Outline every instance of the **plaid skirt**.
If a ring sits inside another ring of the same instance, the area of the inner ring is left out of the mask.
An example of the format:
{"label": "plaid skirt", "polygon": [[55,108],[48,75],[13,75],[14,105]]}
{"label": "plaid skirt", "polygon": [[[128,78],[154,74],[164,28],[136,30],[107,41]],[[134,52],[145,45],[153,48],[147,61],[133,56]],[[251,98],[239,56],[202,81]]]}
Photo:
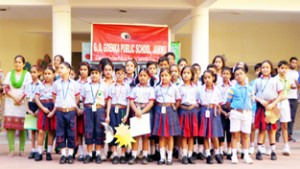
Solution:
{"label": "plaid skirt", "polygon": [[257,109],[256,111],[254,125],[255,123],[255,128],[261,130],[276,130],[277,128],[277,123],[274,124],[268,123],[265,122],[265,107],[261,104],[258,102],[257,103]]}
{"label": "plaid skirt", "polygon": [[[202,107],[200,110],[200,124],[199,135],[200,137],[209,138],[223,137],[223,128],[222,126],[221,117],[219,113],[216,113],[216,116],[213,108],[208,109],[206,107]],[[205,117],[205,114],[206,110],[209,110],[210,112],[210,117],[208,118]]]}
{"label": "plaid skirt", "polygon": [[[38,114],[38,120],[37,129],[39,130],[50,131],[48,130],[52,131],[56,130],[56,118],[55,114],[52,118],[48,118],[47,115],[49,114],[45,114],[41,109]],[[47,108],[51,111],[53,110],[54,106],[54,104],[52,103],[42,103],[43,106]]]}
{"label": "plaid skirt", "polygon": [[185,109],[181,108],[178,110],[179,114],[179,119],[181,132],[181,136],[186,137],[194,137],[198,136],[199,130],[199,110],[198,108],[194,108],[190,110]]}

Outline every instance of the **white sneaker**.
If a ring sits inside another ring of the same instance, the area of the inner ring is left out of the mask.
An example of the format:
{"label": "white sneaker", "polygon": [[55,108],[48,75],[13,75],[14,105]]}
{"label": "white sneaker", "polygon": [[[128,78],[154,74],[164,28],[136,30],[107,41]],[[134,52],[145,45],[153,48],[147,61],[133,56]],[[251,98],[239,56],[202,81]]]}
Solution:
{"label": "white sneaker", "polygon": [[244,158],[244,162],[247,164],[253,164],[253,161],[249,155],[245,155]]}
{"label": "white sneaker", "polygon": [[260,151],[262,154],[266,154],[266,148],[263,144]]}
{"label": "white sneaker", "polygon": [[231,163],[234,164],[238,164],[238,159],[237,155],[232,155],[231,159]]}
{"label": "white sneaker", "polygon": [[249,153],[250,155],[254,154],[255,150],[254,146],[250,146],[249,149]]}
{"label": "white sneaker", "polygon": [[290,149],[289,147],[284,147],[282,151],[282,154],[286,156],[289,156],[291,154]]}

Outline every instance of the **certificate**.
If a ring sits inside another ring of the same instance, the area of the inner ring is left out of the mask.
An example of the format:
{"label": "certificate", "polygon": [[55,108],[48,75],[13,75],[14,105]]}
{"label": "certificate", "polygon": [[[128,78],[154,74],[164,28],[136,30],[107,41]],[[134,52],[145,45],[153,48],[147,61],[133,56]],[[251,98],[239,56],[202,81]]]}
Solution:
{"label": "certificate", "polygon": [[150,134],[151,130],[150,125],[150,115],[149,113],[141,115],[141,118],[134,117],[130,118],[130,132],[132,137],[140,136],[143,135]]}
{"label": "certificate", "polygon": [[26,114],[24,124],[24,129],[35,130],[37,130],[37,117],[34,116],[29,114]]}

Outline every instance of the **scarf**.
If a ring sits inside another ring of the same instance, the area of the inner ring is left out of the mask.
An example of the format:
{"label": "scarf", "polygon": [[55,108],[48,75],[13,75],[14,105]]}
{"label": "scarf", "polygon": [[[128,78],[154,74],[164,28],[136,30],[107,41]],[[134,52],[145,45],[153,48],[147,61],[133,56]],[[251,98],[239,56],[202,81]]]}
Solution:
{"label": "scarf", "polygon": [[27,72],[28,71],[24,70],[23,69],[21,77],[19,81],[16,80],[16,74],[15,72],[17,71],[13,70],[11,72],[10,80],[12,84],[13,87],[18,89],[22,87],[25,77],[25,76]]}

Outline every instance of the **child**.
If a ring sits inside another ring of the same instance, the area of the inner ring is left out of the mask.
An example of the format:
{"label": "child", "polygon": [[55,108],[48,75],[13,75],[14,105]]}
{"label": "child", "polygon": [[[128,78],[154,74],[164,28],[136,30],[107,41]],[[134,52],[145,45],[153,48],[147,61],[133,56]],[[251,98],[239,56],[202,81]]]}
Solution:
{"label": "child", "polygon": [[282,98],[282,92],[283,88],[280,82],[277,80],[271,77],[271,73],[273,69],[272,63],[267,60],[262,62],[261,71],[262,74],[260,78],[256,79],[253,86],[254,87],[254,91],[256,95],[255,99],[257,103],[257,108],[255,118],[255,127],[260,130],[259,131],[258,140],[257,142],[258,146],[258,150],[256,155],[256,159],[258,160],[262,160],[262,155],[261,151],[265,133],[266,129],[268,132],[271,150],[271,160],[276,160],[277,158],[275,151],[275,137],[277,126],[275,122],[275,124],[267,123],[265,121],[266,116],[265,115],[265,111],[269,111],[273,109]]}
{"label": "child", "polygon": [[[150,113],[150,117],[151,115],[151,109],[153,106],[155,98],[153,86],[152,88],[148,83],[149,77],[148,70],[145,68],[141,68],[138,75],[139,83],[136,87],[134,87],[130,95],[130,105],[132,109],[134,112],[135,116],[140,118],[143,114]],[[136,142],[134,144],[133,142],[132,152],[132,156],[129,161],[128,163],[131,164],[137,163],[137,152],[140,138],[142,138],[143,143],[142,145],[143,153],[142,164],[147,164],[148,162],[148,136],[144,135],[145,136],[139,136],[135,138]]]}
{"label": "child", "polygon": [[175,61],[175,54],[172,52],[167,52],[164,56],[168,58],[168,61],[170,65],[176,64]]}
{"label": "child", "polygon": [[170,65],[167,57],[163,56],[159,58],[158,61],[158,66],[160,70],[163,68],[169,68],[169,64]]}
{"label": "child", "polygon": [[64,63],[64,57],[61,55],[55,55],[54,58],[53,63],[55,70],[55,80],[59,79],[60,78],[59,71],[59,66],[63,61]]}
{"label": "child", "polygon": [[181,72],[183,68],[184,67],[188,65],[188,63],[186,59],[184,58],[180,58],[177,63],[179,70],[179,72]]}
{"label": "child", "polygon": [[215,150],[215,157],[218,163],[223,163],[222,157],[219,150],[219,143],[218,138],[223,136],[221,119],[220,115],[217,110],[219,109],[219,105],[221,102],[221,93],[218,88],[213,85],[217,80],[217,76],[214,72],[210,70],[205,70],[202,77],[202,83],[205,83],[200,89],[198,93],[198,101],[201,105],[200,114],[200,123],[199,136],[204,138],[204,145],[206,157],[206,163],[209,164],[213,164],[213,163],[209,148],[209,139],[211,139],[213,146]]}
{"label": "child", "polygon": [[220,85],[221,85],[223,81],[222,78],[222,71],[225,66],[225,58],[223,56],[219,55],[218,55],[216,56],[215,56],[212,62],[215,65],[216,69],[216,73],[218,77],[217,84]]}
{"label": "child", "polygon": [[249,142],[249,136],[247,136],[251,133],[252,111],[252,107],[254,100],[254,92],[251,86],[245,84],[246,73],[243,68],[237,67],[234,72],[235,79],[237,83],[231,87],[228,92],[227,104],[227,108],[231,108],[230,115],[230,131],[232,134],[232,148],[233,146],[232,153],[231,161],[234,165],[238,163],[237,150],[237,143],[239,139],[241,133],[242,144],[243,148],[244,160],[246,164],[252,164],[253,162],[248,152]]}
{"label": "child", "polygon": [[[172,159],[172,153],[174,142],[172,137],[180,135],[180,129],[177,112],[176,111],[179,106],[180,102],[180,94],[178,88],[174,85],[171,84],[171,73],[169,68],[162,68],[160,74],[161,84],[155,87],[155,95],[157,104],[155,107],[155,111],[154,124],[152,132],[153,135],[159,136],[160,158],[158,165],[166,164],[171,165],[173,164]],[[165,160],[165,155],[166,141],[168,145],[168,154],[167,163]]]}
{"label": "child", "polygon": [[[36,116],[38,115],[38,107],[35,101],[35,94],[39,85],[40,85],[39,76],[38,66],[32,66],[30,70],[32,81],[31,83],[25,86],[25,96],[26,94],[25,101],[26,104],[25,104],[27,111],[28,114]],[[34,159],[36,152],[36,130],[31,130],[31,137],[32,149],[30,153],[28,158],[30,159]]]}
{"label": "child", "polygon": [[157,63],[152,61],[148,61],[146,65],[150,76],[149,83],[151,87],[156,86],[156,85],[159,81],[159,77],[157,75]]}
{"label": "child", "polygon": [[183,83],[179,74],[180,74],[179,71],[178,66],[174,64],[175,65],[171,65],[170,67],[171,71],[171,76],[172,76],[171,80],[172,84],[176,85],[177,86],[181,85]]}
{"label": "child", "polygon": [[192,157],[194,141],[194,137],[197,137],[199,132],[198,129],[199,129],[198,114],[197,94],[197,90],[196,86],[192,84],[194,77],[195,79],[195,71],[193,67],[187,66],[185,66],[182,70],[181,74],[184,84],[180,85],[179,87],[179,91],[181,95],[181,104],[179,110],[179,117],[181,130],[182,142],[182,164],[195,164],[194,158]]}
{"label": "child", "polygon": [[[106,123],[109,123],[110,125],[114,130],[114,132],[116,132],[115,127],[117,127],[122,123],[126,123],[129,113],[129,103],[127,100],[129,96],[130,92],[130,88],[129,86],[125,84],[124,80],[125,76],[125,67],[122,65],[118,65],[115,69],[116,81],[110,88],[109,90],[107,102],[107,106]],[[127,163],[125,156],[125,151],[126,151],[124,147],[122,149],[122,154],[120,158],[118,157],[117,150],[117,144],[115,143],[116,139],[114,139],[110,144],[111,148],[112,146],[113,156],[112,163],[114,164],[118,164],[119,162],[123,164]]]}
{"label": "child", "polygon": [[52,153],[52,147],[54,139],[54,132],[56,128],[56,121],[55,112],[53,111],[54,105],[52,98],[53,82],[55,74],[55,70],[51,67],[47,67],[44,71],[44,73],[43,73],[45,81],[41,84],[37,90],[36,95],[36,102],[39,108],[38,121],[38,126],[37,124],[38,132],[38,151],[36,155],[35,156],[35,161],[41,161],[43,158],[42,153],[45,136],[46,132],[48,132],[48,137],[47,144],[48,142],[46,157],[47,162],[52,160],[51,151]]}
{"label": "child", "polygon": [[137,66],[137,62],[133,59],[126,61],[125,65],[126,69],[126,76],[124,80],[124,81],[127,85],[134,86],[135,84],[135,71]]}
{"label": "child", "polygon": [[[67,62],[62,62],[59,67],[59,71],[61,78],[55,81],[53,89],[53,101],[55,105],[54,111],[56,115],[56,136],[58,148],[61,148],[61,153],[60,164],[63,164],[67,163],[72,164],[74,163],[73,153],[76,146],[76,139],[77,119],[76,112],[79,112],[79,108],[76,106],[79,102],[80,98],[80,89],[78,85],[74,80],[70,79],[71,65]],[[67,146],[68,148],[68,156],[67,153]]]}
{"label": "child", "polygon": [[[77,117],[77,142],[78,150],[79,154],[78,161],[83,161],[84,159],[83,143],[84,127],[84,121],[83,112],[82,112],[84,108],[83,104],[83,100],[81,96],[80,99],[79,107],[81,110],[81,111]],[[82,94],[84,89],[84,85],[88,83],[89,83],[90,79],[89,78],[90,66],[88,62],[81,62],[79,69],[79,73],[80,77],[77,81],[79,83],[80,89],[80,93]],[[76,152],[74,152],[74,158],[76,153]],[[76,151],[76,149],[74,150]]]}
{"label": "child", "polygon": [[296,86],[294,82],[295,81],[290,81],[290,80],[286,78],[286,74],[289,67],[288,62],[286,61],[280,61],[278,64],[278,73],[279,73],[275,78],[281,83],[284,88],[283,89],[283,96],[281,100],[278,104],[278,108],[280,109],[280,118],[281,128],[277,131],[279,136],[280,136],[280,130],[282,130],[282,133],[284,145],[283,152],[282,150],[283,155],[289,156],[290,154],[290,150],[288,142],[288,122],[292,121],[291,120],[290,107],[287,96],[290,90],[297,87]]}
{"label": "child", "polygon": [[95,161],[98,165],[102,162],[101,155],[101,148],[103,148],[105,136],[103,127],[101,127],[101,123],[105,122],[105,97],[104,93],[103,88],[100,84],[100,77],[101,77],[99,67],[93,66],[90,71],[91,73],[91,82],[86,83],[83,87],[83,89],[81,94],[82,98],[82,102],[84,103],[84,128],[85,142],[87,145],[87,149],[88,153],[84,160],[84,164],[92,162],[93,158],[93,154],[92,153],[94,144],[95,144],[96,154]]}
{"label": "child", "polygon": [[223,154],[223,150],[225,138],[226,135],[226,141],[228,150],[227,155],[227,159],[230,160],[231,160],[231,140],[230,125],[229,114],[229,110],[226,106],[227,94],[230,87],[232,86],[230,81],[232,76],[231,71],[232,70],[228,67],[223,67],[223,69],[221,75],[223,81],[221,85],[217,86],[220,88],[222,100],[221,111],[221,118],[223,129],[223,133],[224,137],[220,137],[219,139],[220,145],[220,150],[221,154]]}

